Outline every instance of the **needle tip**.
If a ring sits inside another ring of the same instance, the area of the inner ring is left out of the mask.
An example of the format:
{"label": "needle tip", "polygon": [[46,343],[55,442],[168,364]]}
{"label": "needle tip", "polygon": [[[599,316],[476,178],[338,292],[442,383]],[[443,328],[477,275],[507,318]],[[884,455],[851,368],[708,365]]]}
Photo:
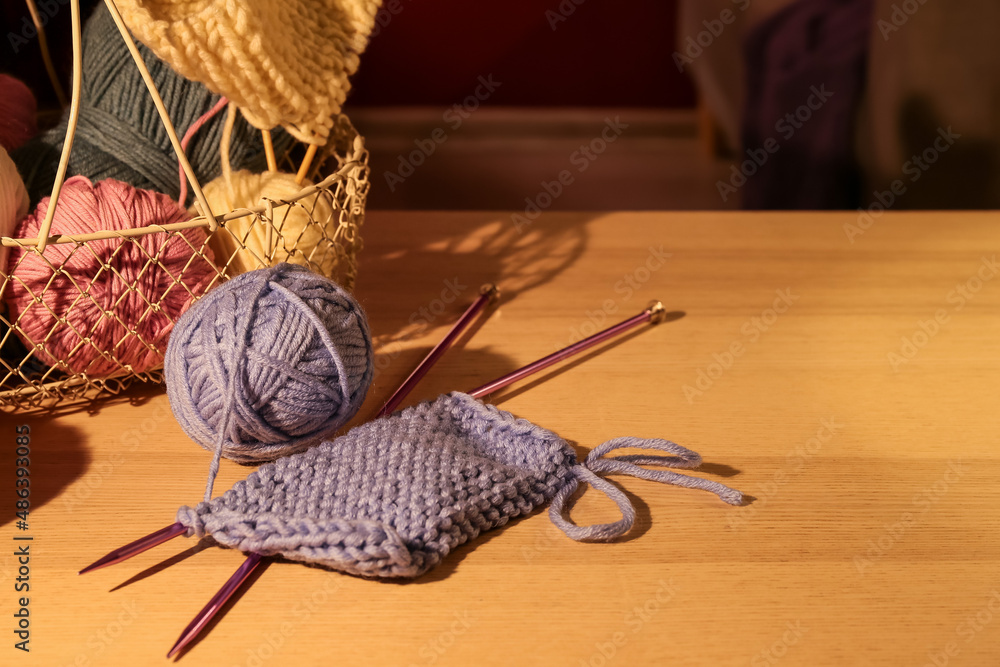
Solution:
{"label": "needle tip", "polygon": [[189,627],[175,643],[167,654],[167,658],[170,659],[178,655],[190,642],[197,633],[192,634]]}
{"label": "needle tip", "polygon": [[115,563],[118,562],[118,552],[116,551],[106,555],[82,569],[77,573],[80,575],[102,568]]}

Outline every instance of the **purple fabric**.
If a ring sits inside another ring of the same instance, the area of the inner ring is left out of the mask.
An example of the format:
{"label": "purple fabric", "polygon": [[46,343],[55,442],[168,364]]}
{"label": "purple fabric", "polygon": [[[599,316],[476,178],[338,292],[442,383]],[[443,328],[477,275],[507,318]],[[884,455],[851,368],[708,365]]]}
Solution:
{"label": "purple fabric", "polygon": [[[743,205],[747,209],[840,209],[857,207],[860,199],[860,172],[853,153],[855,118],[864,87],[874,0],[799,0],[760,24],[748,35],[744,47],[747,70],[747,99],[743,119],[744,175],[754,170],[744,160],[751,159],[750,150],[764,163],[745,179]],[[776,142],[777,148],[766,152],[766,161],[760,151],[770,139]]]}

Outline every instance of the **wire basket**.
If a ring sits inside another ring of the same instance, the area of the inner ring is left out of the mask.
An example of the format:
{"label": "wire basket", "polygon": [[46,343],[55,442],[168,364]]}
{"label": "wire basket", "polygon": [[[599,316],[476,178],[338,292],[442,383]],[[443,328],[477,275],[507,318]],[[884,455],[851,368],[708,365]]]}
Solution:
{"label": "wire basket", "polygon": [[[300,177],[321,172],[330,174],[284,201],[262,200],[258,207],[201,215],[185,222],[97,232],[75,236],[50,235],[51,213],[43,223],[38,238],[2,238],[3,245],[21,247],[24,251],[11,267],[0,267],[0,294],[18,288],[32,303],[16,317],[4,304],[0,309],[0,411],[39,409],[120,392],[135,381],[162,382],[162,362],[168,340],[143,334],[154,317],[159,331],[169,331],[181,313],[167,307],[167,301],[181,295],[187,306],[203,294],[242,271],[266,267],[282,261],[300,264],[331,278],[350,290],[353,286],[369,182],[368,154],[363,141],[345,115],[337,117],[331,139],[316,158],[316,147],[310,147]],[[65,260],[54,265],[44,253],[46,246],[67,244],[60,254],[61,259],[80,252],[94,271],[93,280],[113,281],[119,298],[112,304],[101,303],[64,268]],[[190,260],[169,276],[169,285],[157,299],[149,300],[140,288],[144,275],[164,268],[159,259],[166,246],[185,242],[190,250]],[[57,203],[74,132],[81,74],[79,6],[73,0],[74,88],[67,137],[52,199]],[[164,110],[161,115],[198,201],[205,202],[201,187],[188,165]],[[113,345],[96,346],[90,336],[98,328],[112,332]],[[125,253],[142,258],[126,272],[114,261]],[[53,311],[49,291],[58,284],[65,306]],[[37,321],[28,320],[39,307],[52,324],[38,332]],[[18,275],[23,263],[30,262],[36,279],[29,285]],[[49,344],[56,339],[77,341],[56,355]],[[189,229],[204,228],[205,240],[192,242]],[[145,360],[140,370],[122,358],[135,358],[137,350]],[[286,234],[286,223],[291,215],[296,215],[295,235]],[[186,278],[197,273],[200,290],[192,292]],[[300,250],[297,240],[309,235],[308,251]],[[155,87],[147,81],[158,108],[163,106]],[[126,41],[132,40],[122,24],[118,24]],[[47,279],[37,280],[39,269]],[[122,317],[126,305],[131,315]]]}

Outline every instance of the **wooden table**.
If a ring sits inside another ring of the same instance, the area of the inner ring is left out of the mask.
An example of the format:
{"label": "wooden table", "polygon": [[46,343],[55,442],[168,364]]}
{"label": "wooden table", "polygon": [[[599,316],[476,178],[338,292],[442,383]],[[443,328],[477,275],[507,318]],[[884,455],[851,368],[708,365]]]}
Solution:
{"label": "wooden table", "polygon": [[[637,507],[639,523],[629,538],[613,544],[575,544],[538,512],[459,549],[437,570],[411,584],[380,583],[289,563],[272,563],[208,634],[181,659],[184,665],[752,665],[991,665],[1000,660],[1000,458],[997,398],[1000,346],[997,216],[973,213],[888,214],[861,227],[855,214],[546,214],[517,230],[508,213],[371,213],[358,290],[377,337],[377,377],[360,418],[371,416],[487,280],[502,285],[504,299],[477,332],[446,355],[409,400],[414,402],[454,388],[468,389],[637,312],[656,297],[683,317],[643,330],[576,363],[500,393],[492,402],[560,433],[583,451],[617,435],[668,437],[703,454],[706,475],[757,497],[749,506],[733,508],[706,493],[616,476]],[[243,560],[240,553],[179,539],[120,565],[78,578],[75,571],[105,552],[172,521],[177,506],[200,500],[210,455],[187,439],[172,417],[162,389],[140,389],[82,412],[1,417],[5,442],[13,442],[16,424],[31,425],[33,500],[29,532],[15,530],[13,446],[6,448],[0,475],[7,485],[2,569],[3,664],[73,665],[157,664],[194,614]],[[15,535],[31,534],[31,655],[13,650]],[[578,523],[616,519],[614,508],[602,494],[588,489],[571,512]],[[217,490],[245,477],[247,469],[224,461]]]}

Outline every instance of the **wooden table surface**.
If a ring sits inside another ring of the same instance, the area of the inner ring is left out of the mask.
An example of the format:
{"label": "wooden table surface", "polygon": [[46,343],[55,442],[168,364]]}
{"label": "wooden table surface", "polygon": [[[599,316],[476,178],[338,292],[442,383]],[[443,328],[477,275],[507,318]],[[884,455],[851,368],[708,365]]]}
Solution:
{"label": "wooden table surface", "polygon": [[[183,665],[752,665],[1000,665],[1000,412],[997,408],[1000,343],[997,216],[983,213],[891,213],[862,228],[855,214],[552,213],[516,230],[509,213],[371,213],[367,224],[358,292],[376,335],[377,377],[359,419],[368,419],[488,280],[502,285],[504,298],[476,333],[446,355],[408,402],[470,388],[633,314],[654,298],[684,316],[627,337],[584,359],[502,392],[491,402],[559,433],[583,452],[615,436],[666,437],[699,452],[707,463],[699,474],[731,484],[757,499],[747,507],[730,507],[708,493],[615,476],[637,506],[638,524],[628,538],[612,544],[581,544],[564,537],[541,511],[457,549],[440,568],[411,583],[380,583],[287,562],[271,563],[204,638],[180,659]],[[16,424],[31,426],[33,502],[28,532],[14,528],[13,444],[5,449],[0,475],[7,482],[2,570],[2,665],[143,665],[160,663],[184,626],[243,560],[241,553],[179,539],[112,568],[77,577],[76,571],[107,551],[172,522],[177,507],[200,500],[210,456],[182,434],[161,388],[142,388],[82,411],[0,416],[4,442],[13,443]],[[30,655],[14,650],[14,536],[30,534]],[[608,499],[591,488],[576,503],[571,515],[577,523],[613,520],[617,515]],[[248,474],[246,468],[224,461],[216,488],[219,492]]]}

